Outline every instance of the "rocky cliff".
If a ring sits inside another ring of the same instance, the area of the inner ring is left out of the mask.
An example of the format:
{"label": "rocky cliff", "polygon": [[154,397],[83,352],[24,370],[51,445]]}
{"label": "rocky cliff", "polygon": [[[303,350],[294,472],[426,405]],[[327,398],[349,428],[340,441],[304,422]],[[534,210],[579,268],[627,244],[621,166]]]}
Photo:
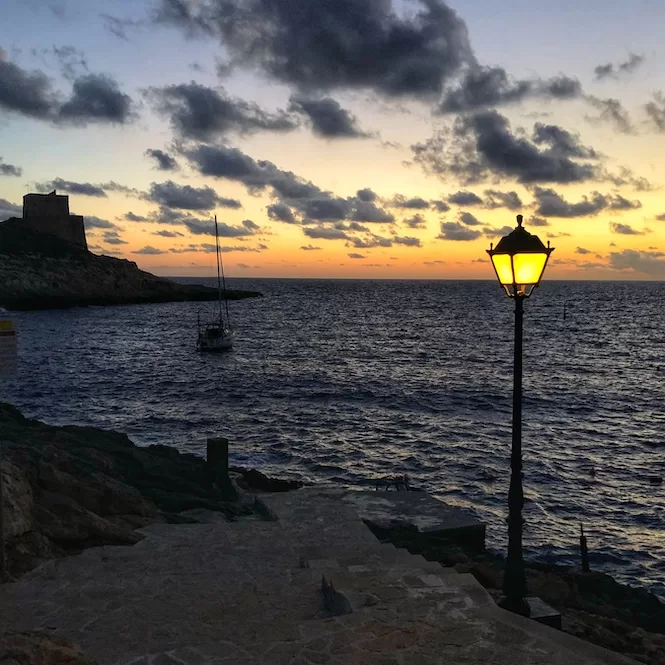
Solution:
{"label": "rocky cliff", "polygon": [[[0,224],[0,305],[10,309],[49,309],[78,306],[214,300],[218,297],[216,289],[198,285],[183,285],[140,270],[135,263],[126,260],[97,255],[71,245],[53,236],[34,233],[21,228],[12,220]],[[258,292],[227,290],[226,297],[232,299],[260,296]]]}

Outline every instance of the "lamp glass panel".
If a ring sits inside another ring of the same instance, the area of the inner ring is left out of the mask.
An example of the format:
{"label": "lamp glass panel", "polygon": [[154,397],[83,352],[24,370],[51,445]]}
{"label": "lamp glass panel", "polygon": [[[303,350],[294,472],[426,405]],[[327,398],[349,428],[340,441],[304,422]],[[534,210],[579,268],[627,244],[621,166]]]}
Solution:
{"label": "lamp glass panel", "polygon": [[501,284],[505,285],[514,283],[512,267],[511,256],[507,254],[495,254],[490,257],[493,263],[499,280]]}
{"label": "lamp glass panel", "polygon": [[518,284],[538,284],[544,270],[547,257],[547,253],[524,253],[522,254],[515,254],[513,258],[515,274],[515,282]]}

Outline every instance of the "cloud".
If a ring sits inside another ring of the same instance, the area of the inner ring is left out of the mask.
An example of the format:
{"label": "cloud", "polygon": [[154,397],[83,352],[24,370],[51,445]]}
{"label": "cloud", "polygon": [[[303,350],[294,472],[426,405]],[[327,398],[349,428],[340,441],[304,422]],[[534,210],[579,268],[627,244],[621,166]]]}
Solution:
{"label": "cloud", "polygon": [[166,250],[159,249],[149,245],[145,245],[142,249],[132,251],[132,253],[136,254],[147,255],[159,255],[168,253],[168,251]]}
{"label": "cloud", "polygon": [[455,177],[467,184],[484,181],[492,177],[511,178],[525,184],[544,182],[569,183],[591,180],[600,177],[600,170],[596,165],[578,162],[575,158],[590,159],[596,154],[592,149],[582,146],[578,137],[556,126],[537,123],[534,128],[533,142],[523,136],[513,134],[508,120],[495,111],[485,111],[474,115],[459,117],[448,130],[440,131],[427,141],[412,146],[415,161],[421,165],[426,172],[435,174],[442,178]]}
{"label": "cloud", "polygon": [[199,188],[188,185],[179,185],[170,180],[162,183],[151,183],[149,192],[144,195],[145,199],[164,207],[188,210],[210,210],[218,206],[237,209],[242,207],[238,200],[221,197],[211,188],[207,186]]}
{"label": "cloud", "polygon": [[586,249],[582,247],[578,247],[575,249],[575,253],[582,255],[584,255],[592,253],[591,250]]}
{"label": "cloud", "polygon": [[39,192],[50,192],[54,190],[59,190],[71,194],[103,198],[107,196],[106,192],[102,186],[89,183],[81,183],[72,181],[68,181],[58,177],[50,181],[39,183],[35,183],[34,187]]}
{"label": "cloud", "polygon": [[7,176],[20,177],[23,172],[22,168],[18,167],[14,165],[2,162],[2,157],[0,157],[0,176]]}
{"label": "cloud", "polygon": [[365,259],[366,257],[367,256],[357,253],[348,253],[348,257],[352,259]]}
{"label": "cloud", "polygon": [[[218,233],[220,237],[241,237],[255,235],[260,231],[260,227],[251,220],[245,220],[239,225],[230,225],[222,222],[218,222]],[[212,220],[202,220],[194,218],[184,217],[181,221],[193,235],[215,235],[215,227]]]}
{"label": "cloud", "polygon": [[310,122],[314,134],[328,139],[339,138],[368,138],[371,134],[361,131],[357,125],[357,118],[345,109],[343,109],[337,101],[329,97],[314,99],[301,96],[291,96],[289,110],[306,116]]}
{"label": "cloud", "polygon": [[537,216],[531,216],[526,224],[533,226],[541,227],[550,226],[549,222],[545,219],[541,217]]}
{"label": "cloud", "polygon": [[185,138],[208,140],[232,132],[244,134],[262,130],[285,132],[295,129],[297,125],[283,110],[273,114],[260,108],[257,104],[229,96],[223,88],[215,89],[193,82],[185,84],[172,85],[161,88],[152,87],[146,91],[146,95],[158,112],[169,119],[176,133]]}
{"label": "cloud", "polygon": [[448,202],[454,204],[464,206],[481,205],[483,204],[483,200],[473,192],[467,191],[459,191],[448,196]]}
{"label": "cloud", "polygon": [[421,214],[417,214],[412,217],[403,219],[403,222],[407,227],[417,229],[421,229],[426,228],[426,221]]}
{"label": "cloud", "polygon": [[298,223],[291,209],[286,205],[282,203],[275,203],[267,206],[268,217],[274,220],[294,224]]}
{"label": "cloud", "polygon": [[44,119],[52,115],[53,110],[57,103],[57,97],[52,88],[50,79],[40,71],[27,72],[17,65],[0,57],[0,108],[5,110],[19,113],[26,116]]}
{"label": "cloud", "polygon": [[146,217],[138,215],[137,215],[131,211],[126,212],[122,218],[128,221],[138,222],[149,221]]}
{"label": "cloud", "polygon": [[481,232],[469,228],[457,222],[440,222],[440,228],[441,232],[436,239],[440,239],[458,241],[469,241],[474,240],[481,236]]}
{"label": "cloud", "polygon": [[366,238],[350,238],[352,245],[357,248],[361,248],[365,249],[379,247],[392,247],[393,243],[392,239],[373,234],[369,234]]}
{"label": "cloud", "polygon": [[608,63],[599,65],[594,68],[595,79],[599,81],[609,78],[617,79],[620,74],[626,74],[631,73],[637,69],[645,60],[644,56],[631,53],[630,52],[628,60],[617,64],[616,66],[612,63]]}
{"label": "cloud", "polygon": [[156,21],[173,25],[189,34],[205,34],[219,39],[228,57],[226,72],[238,67],[258,69],[274,79],[305,92],[351,88],[371,90],[389,96],[437,97],[442,92],[442,82],[456,74],[462,66],[475,61],[464,22],[441,0],[418,0],[409,14],[398,15],[390,2],[383,0],[321,0],[317,2],[302,2],[298,0],[161,0],[156,15]]}
{"label": "cloud", "polygon": [[618,252],[611,252],[609,255],[609,266],[614,269],[619,270],[630,270],[661,279],[665,277],[665,260],[660,252],[639,251],[627,249]]}
{"label": "cloud", "polygon": [[120,238],[117,231],[108,231],[104,232],[103,237],[103,241],[108,244],[115,245],[123,245],[128,243]]}
{"label": "cloud", "polygon": [[458,215],[461,222],[468,226],[476,226],[482,223],[472,214],[468,212],[462,212]]}
{"label": "cloud", "polygon": [[611,98],[603,99],[595,97],[591,95],[587,95],[585,100],[600,112],[598,116],[585,116],[586,120],[594,124],[599,124],[603,123],[610,124],[617,132],[625,134],[633,134],[635,130],[628,112],[619,100]]}
{"label": "cloud", "polygon": [[448,88],[437,108],[440,114],[465,112],[491,108],[499,105],[520,102],[527,98],[568,99],[581,96],[582,90],[579,81],[563,75],[546,80],[537,79],[527,80],[517,80],[509,76],[502,67],[473,66],[456,85]]}
{"label": "cloud", "polygon": [[499,228],[487,227],[483,227],[483,234],[490,238],[500,238],[509,234],[515,229],[509,226],[504,226]]}
{"label": "cloud", "polygon": [[583,196],[581,200],[575,203],[568,202],[558,193],[553,190],[536,186],[533,191],[536,205],[536,213],[543,216],[567,218],[591,216],[605,209],[622,210],[636,209],[641,207],[641,201],[630,201],[619,195],[608,196],[595,191],[588,196]]}
{"label": "cloud", "polygon": [[159,170],[170,171],[178,170],[178,163],[172,156],[158,149],[147,149],[144,154],[155,160],[156,166]]}
{"label": "cloud", "polygon": [[86,215],[84,218],[84,225],[86,230],[91,229],[118,229],[117,225],[105,219],[90,215]]}
{"label": "cloud", "polygon": [[486,198],[485,207],[492,209],[503,207],[513,210],[518,210],[522,208],[523,204],[518,194],[514,191],[505,192],[489,189],[484,192]]}
{"label": "cloud", "polygon": [[320,247],[309,244],[307,245],[301,246],[300,249],[306,251],[317,251],[323,249]]}
{"label": "cloud", "polygon": [[409,236],[403,237],[396,236],[392,239],[394,243],[399,244],[406,246],[413,247],[422,247],[422,244],[419,238],[413,237],[407,237]]}
{"label": "cloud", "polygon": [[370,223],[386,223],[390,224],[394,222],[395,216],[371,202],[364,201],[353,197],[347,200],[351,207],[350,219],[354,221]]}
{"label": "cloud", "polygon": [[141,27],[145,24],[143,20],[123,19],[103,13],[99,15],[104,19],[104,26],[107,31],[124,41],[130,41],[126,32],[130,29],[136,29]]}
{"label": "cloud", "polygon": [[627,224],[620,223],[614,222],[610,222],[609,225],[610,230],[612,233],[624,235],[644,235],[649,232],[648,228],[643,231],[639,231]]}
{"label": "cloud", "polygon": [[665,132],[665,96],[661,91],[654,92],[653,101],[647,103],[644,107],[651,125],[659,132]]}
{"label": "cloud", "polygon": [[58,110],[58,117],[66,121],[70,121],[75,124],[86,124],[92,122],[104,122],[122,124],[126,124],[134,119],[133,104],[131,99],[128,95],[121,92],[116,81],[109,76],[98,74],[88,74],[74,80],[72,95]]}
{"label": "cloud", "polygon": [[170,238],[180,237],[184,237],[184,234],[176,231],[164,230],[160,230],[152,233],[153,235]]}
{"label": "cloud", "polygon": [[395,195],[391,205],[395,207],[410,209],[428,209],[430,204],[421,197],[417,197],[407,198],[402,195],[398,194]]}
{"label": "cloud", "polygon": [[356,195],[359,200],[366,202],[372,202],[376,200],[377,196],[375,192],[369,188],[368,188],[358,190]]}
{"label": "cloud", "polygon": [[0,198],[0,220],[3,221],[9,218],[14,217],[22,217],[22,206],[14,204],[5,199]]}
{"label": "cloud", "polygon": [[435,200],[431,202],[433,208],[439,212],[444,213],[444,212],[448,212],[451,208],[450,207],[445,201],[441,200]]}
{"label": "cloud", "polygon": [[329,227],[319,226],[320,227],[307,228],[303,229],[303,233],[307,236],[313,239],[321,239],[336,240],[340,239],[347,240],[352,240],[345,231]]}
{"label": "cloud", "polygon": [[656,215],[656,220],[659,221],[665,221],[665,213],[661,213],[663,214]]}

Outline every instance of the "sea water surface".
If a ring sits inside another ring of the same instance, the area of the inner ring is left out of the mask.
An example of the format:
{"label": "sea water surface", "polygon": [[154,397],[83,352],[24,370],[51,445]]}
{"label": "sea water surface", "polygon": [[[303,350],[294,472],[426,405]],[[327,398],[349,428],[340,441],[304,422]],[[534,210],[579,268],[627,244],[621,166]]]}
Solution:
{"label": "sea water surface", "polygon": [[[513,303],[490,281],[254,280],[230,280],[230,287],[259,289],[266,297],[229,303],[236,334],[235,350],[225,355],[199,355],[195,350],[197,310],[213,315],[215,303],[181,303],[18,313],[21,378],[0,384],[0,399],[14,403],[28,415],[56,424],[78,423],[118,429],[141,445],[161,443],[203,455],[207,436],[220,435],[230,438],[232,463],[258,467],[270,474],[370,488],[379,476],[407,473],[413,482],[449,503],[467,507],[488,523],[488,547],[505,552],[512,399]],[[665,283],[545,282],[525,304],[523,448],[524,460],[526,556],[545,561],[578,564],[579,523],[586,528],[593,567],[627,583],[644,585],[665,598],[665,484],[655,484],[648,477],[665,475]]]}

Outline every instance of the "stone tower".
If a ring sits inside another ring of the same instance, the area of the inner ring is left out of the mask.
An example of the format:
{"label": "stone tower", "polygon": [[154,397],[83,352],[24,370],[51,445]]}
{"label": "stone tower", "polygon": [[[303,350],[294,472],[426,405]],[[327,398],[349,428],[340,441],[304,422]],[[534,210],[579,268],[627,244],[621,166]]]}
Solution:
{"label": "stone tower", "polygon": [[54,235],[71,244],[87,250],[87,245],[83,217],[79,215],[72,215],[69,211],[69,200],[67,195],[57,195],[55,190],[47,194],[30,193],[23,197],[23,218],[22,223],[23,227],[35,232]]}

